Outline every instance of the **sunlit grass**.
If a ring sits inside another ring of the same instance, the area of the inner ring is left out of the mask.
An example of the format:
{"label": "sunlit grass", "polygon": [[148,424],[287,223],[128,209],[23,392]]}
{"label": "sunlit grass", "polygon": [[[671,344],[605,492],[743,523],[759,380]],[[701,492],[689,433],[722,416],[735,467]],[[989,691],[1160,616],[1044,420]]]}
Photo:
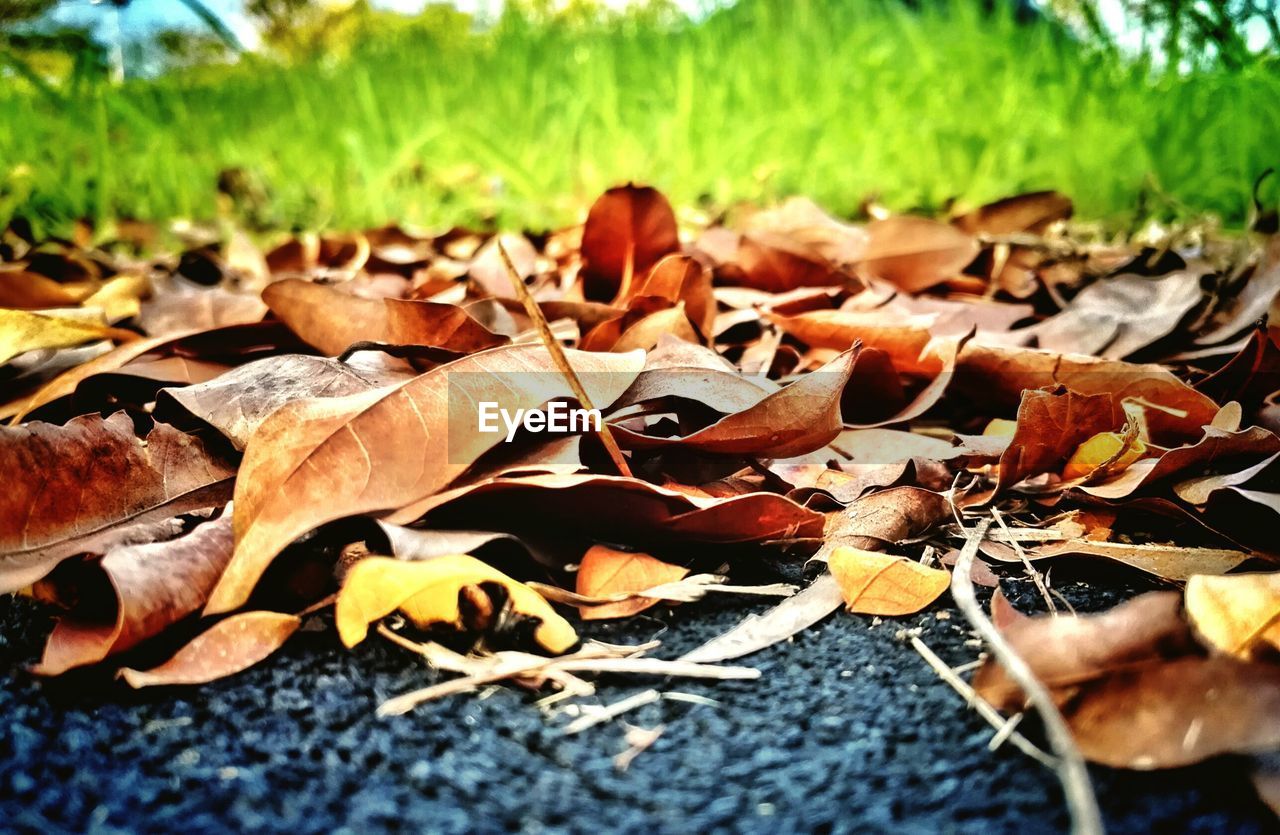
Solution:
{"label": "sunlit grass", "polygon": [[220,170],[240,166],[259,195],[258,221],[274,225],[355,226],[400,219],[420,223],[470,222],[493,216],[503,223],[545,227],[569,220],[600,189],[627,178],[652,182],[683,204],[727,205],[804,193],[837,212],[850,213],[871,192],[893,207],[939,207],[952,197],[972,203],[1027,189],[1056,188],[1075,196],[1082,214],[1119,221],[1137,215],[1140,192],[1149,193],[1142,212],[1160,215],[1219,214],[1230,224],[1243,221],[1254,176],[1280,161],[1280,72],[1275,66],[1160,78],[1142,66],[1089,50],[1050,26],[1021,26],[957,3],[947,11],[910,12],[895,2],[749,2],[699,25],[554,26],[513,20],[464,42],[393,41],[363,45],[349,60],[282,68],[255,61],[211,79],[171,77],[71,92],[65,105],[12,89],[0,92],[0,216],[17,211],[48,227],[78,216],[211,217],[217,213],[215,184]]}

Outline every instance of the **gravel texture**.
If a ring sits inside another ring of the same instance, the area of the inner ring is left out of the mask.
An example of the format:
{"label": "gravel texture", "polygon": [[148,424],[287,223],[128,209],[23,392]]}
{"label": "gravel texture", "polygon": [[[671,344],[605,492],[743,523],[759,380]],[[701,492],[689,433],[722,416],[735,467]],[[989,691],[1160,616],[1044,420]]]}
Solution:
{"label": "gravel texture", "polygon": [[[561,733],[566,717],[546,715],[523,689],[500,687],[427,705],[408,716],[380,720],[374,710],[383,699],[440,679],[410,654],[374,637],[351,653],[340,648],[328,619],[318,616],[275,657],[241,675],[204,687],[133,692],[107,678],[88,674],[42,683],[25,672],[49,626],[48,617],[28,602],[0,597],[0,712],[7,726],[0,736],[0,831],[369,832],[398,829],[429,832],[496,831],[646,832],[779,831],[1061,832],[1068,826],[1055,776],[1011,747],[987,751],[991,732],[899,636],[911,627],[950,664],[965,663],[977,654],[961,616],[942,604],[914,618],[882,621],[840,613],[791,642],[745,659],[764,673],[759,681],[708,683],[611,678],[601,681],[599,698],[611,702],[649,685],[714,698],[715,706],[665,701],[636,710],[625,720],[645,728],[665,723],[665,733],[623,773],[612,761],[627,745],[617,721],[570,737]],[[1092,770],[1109,829],[1113,832],[1263,832],[1275,823],[1251,792],[1243,761],[1227,760],[1158,774]],[[721,598],[585,629],[586,634],[613,642],[662,639],[661,656],[673,657],[724,630],[761,604]],[[1059,574],[1054,582],[1085,609],[1109,600]],[[1031,601],[1024,583],[1007,587],[1021,605]]]}

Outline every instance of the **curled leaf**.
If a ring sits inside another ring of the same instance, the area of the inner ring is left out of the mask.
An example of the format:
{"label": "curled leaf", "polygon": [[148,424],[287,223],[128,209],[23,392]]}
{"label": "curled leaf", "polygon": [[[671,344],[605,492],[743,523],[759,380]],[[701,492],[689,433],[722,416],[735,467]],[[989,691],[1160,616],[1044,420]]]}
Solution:
{"label": "curled leaf", "polygon": [[[579,595],[601,597],[623,593],[633,593],[680,580],[689,574],[689,569],[666,563],[645,553],[619,551],[600,544],[589,549],[583,557],[577,574],[576,591]],[[636,597],[631,599],[597,606],[580,606],[581,617],[585,620],[594,620],[626,617],[636,614],[657,604],[659,600]]]}
{"label": "curled leaf", "polygon": [[398,609],[417,626],[422,628],[441,623],[458,627],[463,626],[459,595],[464,588],[485,583],[497,583],[507,592],[514,612],[541,621],[533,634],[543,649],[554,654],[564,653],[577,642],[577,636],[571,625],[537,593],[480,560],[464,555],[447,555],[426,560],[409,562],[383,557],[370,557],[360,561],[349,571],[337,598],[335,613],[339,635],[345,646],[352,647],[365,639],[369,624]]}

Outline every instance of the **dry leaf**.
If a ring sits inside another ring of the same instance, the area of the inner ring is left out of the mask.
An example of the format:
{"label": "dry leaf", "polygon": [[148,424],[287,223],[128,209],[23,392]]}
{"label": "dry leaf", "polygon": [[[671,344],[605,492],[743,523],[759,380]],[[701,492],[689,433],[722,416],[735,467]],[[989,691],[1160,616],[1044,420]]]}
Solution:
{"label": "dry leaf", "polygon": [[951,573],[943,569],[931,568],[905,558],[848,547],[836,547],[828,557],[828,567],[840,587],[848,611],[860,614],[895,616],[916,613],[935,601],[949,586]]}
{"label": "dry leaf", "polygon": [[470,353],[505,344],[508,339],[490,331],[470,317],[463,309],[453,305],[398,299],[367,299],[354,296],[332,287],[298,279],[287,279],[270,284],[263,292],[263,298],[273,313],[304,340],[328,355],[339,355],[356,342],[371,342],[394,345],[430,346],[460,353]]}
{"label": "dry leaf", "polygon": [[463,624],[459,596],[464,588],[493,582],[504,589],[516,614],[536,619],[540,622],[533,634],[541,647],[552,654],[560,654],[569,650],[578,640],[572,626],[535,592],[481,561],[465,555],[446,555],[427,560],[409,562],[376,556],[364,559],[351,568],[338,595],[335,612],[339,635],[345,646],[352,647],[365,639],[369,624],[398,609],[417,626],[422,628],[441,623],[461,628]]}
{"label": "dry leaf", "polygon": [[583,266],[582,271],[587,299],[608,301],[618,295],[626,276],[642,276],[664,256],[679,251],[680,245],[675,215],[667,199],[656,190],[646,186],[628,185],[607,190],[592,206],[584,226],[581,247]]}
{"label": "dry leaf", "polygon": [[[595,544],[582,558],[576,581],[576,591],[578,595],[599,597],[637,592],[680,580],[689,574],[689,569],[669,564],[642,552],[625,552]],[[629,600],[595,606],[583,606],[578,609],[583,620],[595,620],[626,617],[639,613],[657,604],[657,599],[633,598]]]}
{"label": "dry leaf", "polygon": [[36,422],[16,427],[0,427],[0,472],[6,473],[7,485],[0,497],[0,592],[12,592],[41,578],[63,559],[78,553],[97,552],[129,540],[127,525],[141,525],[199,509],[221,506],[226,500],[235,471],[191,437],[160,423],[143,440],[135,436],[132,420],[122,412],[105,419],[95,415],[77,418],[63,427]]}
{"label": "dry leaf", "polygon": [[1247,660],[1259,655],[1264,648],[1271,650],[1280,649],[1280,573],[1270,572],[1219,576],[1194,576],[1189,579],[1185,591],[1185,604],[1188,618],[1202,640],[1217,651]]}
{"label": "dry leaf", "polygon": [[[266,567],[289,542],[324,523],[344,516],[393,510],[420,501],[445,487],[483,454],[503,441],[501,433],[479,433],[475,403],[488,400],[511,413],[518,409],[535,409],[551,400],[573,395],[545,348],[509,346],[462,359],[398,385],[340,398],[295,401],[280,408],[260,425],[248,442],[235,493],[236,554],[210,599],[208,613],[227,612],[243,603]],[[606,408],[629,386],[642,365],[641,355],[569,353],[569,360],[584,382],[597,408]],[[404,456],[404,449],[422,450],[420,455]]]}
{"label": "dry leaf", "polygon": [[[229,514],[200,525],[189,533],[171,541],[112,549],[99,561],[77,566],[74,576],[60,579],[57,585],[67,584],[71,589],[55,592],[58,598],[70,597],[80,602],[68,617],[58,622],[48,640],[43,657],[33,671],[42,675],[57,675],[71,668],[95,663],[134,646],[201,609],[232,553],[232,534]],[[112,620],[86,620],[77,616],[79,612],[115,612]]]}
{"label": "dry leaf", "polygon": [[133,332],[116,329],[96,321],[24,310],[0,309],[0,366],[18,355],[32,350],[72,347],[96,340],[110,339],[117,341],[127,341],[138,338]]}
{"label": "dry leaf", "polygon": [[868,243],[858,270],[863,277],[887,280],[908,292],[920,292],[957,276],[978,254],[978,244],[970,235],[950,225],[922,217],[901,215],[871,222],[866,228]]}
{"label": "dry leaf", "polygon": [[263,611],[237,613],[219,621],[195,638],[167,661],[155,668],[143,671],[127,668],[120,670],[119,674],[131,687],[138,688],[161,685],[189,685],[202,684],[235,674],[263,660],[282,646],[302,624],[300,618],[292,615]]}

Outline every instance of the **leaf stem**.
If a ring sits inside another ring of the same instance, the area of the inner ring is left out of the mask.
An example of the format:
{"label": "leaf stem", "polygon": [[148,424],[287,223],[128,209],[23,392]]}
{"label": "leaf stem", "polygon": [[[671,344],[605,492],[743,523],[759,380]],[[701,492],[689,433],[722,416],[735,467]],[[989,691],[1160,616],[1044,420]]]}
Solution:
{"label": "leaf stem", "polygon": [[[595,407],[575,371],[570,364],[559,342],[554,335],[545,317],[515,268],[500,238],[496,243],[497,251],[515,291],[530,318],[538,330],[542,341],[568,382],[571,389],[583,408],[593,411]],[[606,423],[601,421],[597,433],[619,473],[628,478],[632,477],[627,461]]]}

